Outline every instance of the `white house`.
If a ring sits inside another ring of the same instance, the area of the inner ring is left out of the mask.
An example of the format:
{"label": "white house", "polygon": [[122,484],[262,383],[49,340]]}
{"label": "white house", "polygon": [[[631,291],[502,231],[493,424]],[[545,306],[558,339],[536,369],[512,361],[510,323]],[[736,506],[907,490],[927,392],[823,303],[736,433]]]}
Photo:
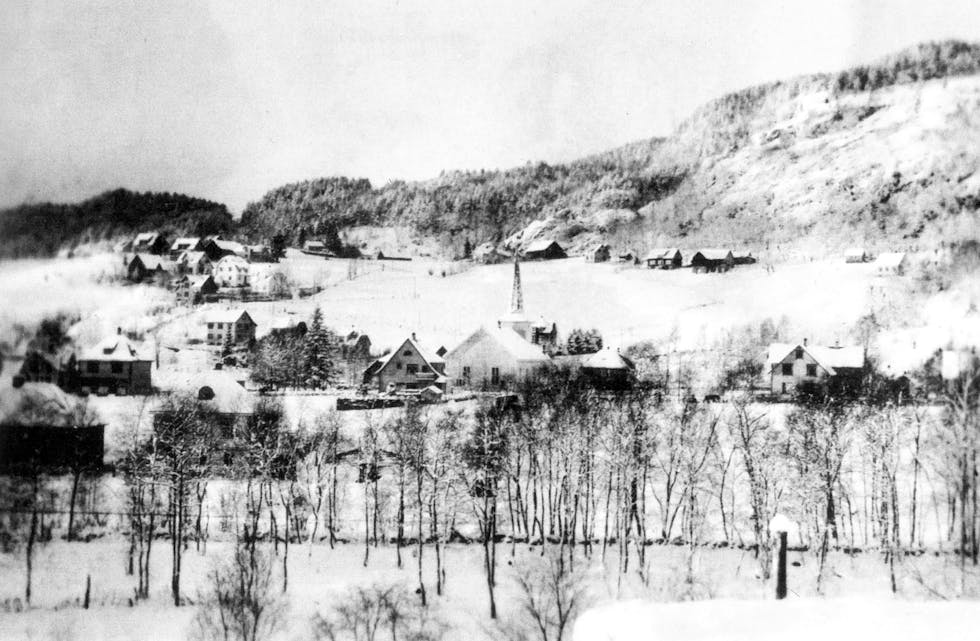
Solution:
{"label": "white house", "polygon": [[903,252],[890,252],[879,255],[873,265],[878,276],[897,275],[903,275],[907,264],[906,254]]}
{"label": "white house", "polygon": [[249,283],[249,265],[248,261],[241,257],[236,255],[227,255],[217,261],[213,268],[212,275],[219,287],[246,287]]}
{"label": "white house", "polygon": [[481,327],[446,355],[446,374],[455,385],[466,387],[498,386],[509,380],[521,380],[532,376],[551,365],[551,359],[541,348],[527,341],[511,329],[491,328]]}
{"label": "white house", "polygon": [[851,386],[860,384],[865,361],[864,350],[859,346],[822,346],[810,345],[805,338],[801,344],[775,343],[769,346],[767,361],[767,367],[770,378],[770,387],[772,394],[779,396],[793,395],[800,384],[824,385],[832,378],[839,377],[844,385]]}

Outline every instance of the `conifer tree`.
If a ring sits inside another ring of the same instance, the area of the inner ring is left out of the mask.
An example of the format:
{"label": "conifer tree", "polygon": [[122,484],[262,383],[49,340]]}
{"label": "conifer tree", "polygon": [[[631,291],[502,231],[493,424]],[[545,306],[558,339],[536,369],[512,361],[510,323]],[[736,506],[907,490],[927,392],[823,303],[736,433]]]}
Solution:
{"label": "conifer tree", "polygon": [[308,386],[317,389],[325,388],[330,382],[334,375],[333,361],[334,343],[332,333],[323,326],[322,313],[318,306],[314,312],[310,328],[306,336],[306,368],[307,378],[306,382]]}

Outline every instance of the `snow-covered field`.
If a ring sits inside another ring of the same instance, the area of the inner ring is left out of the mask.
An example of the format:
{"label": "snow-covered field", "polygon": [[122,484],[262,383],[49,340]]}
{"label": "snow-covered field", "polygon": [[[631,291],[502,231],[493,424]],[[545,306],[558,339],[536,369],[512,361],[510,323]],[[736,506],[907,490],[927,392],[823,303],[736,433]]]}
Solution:
{"label": "snow-covered field", "polygon": [[[826,587],[827,601],[815,597],[815,560],[812,554],[791,553],[789,578],[790,598],[780,603],[771,602],[771,588],[756,577],[757,566],[749,551],[704,548],[695,554],[696,582],[688,596],[718,600],[673,604],[689,590],[683,579],[687,548],[671,546],[650,546],[650,583],[644,586],[632,571],[619,582],[612,552],[605,569],[597,557],[579,562],[592,612],[584,613],[573,638],[584,640],[776,638],[777,630],[801,639],[854,638],[848,630],[903,630],[907,635],[871,638],[918,639],[970,637],[921,634],[933,628],[952,633],[980,622],[980,611],[975,604],[915,603],[904,599],[923,597],[925,590],[913,577],[922,570],[942,589],[957,578],[955,560],[949,557],[921,557],[900,564],[900,596],[890,594],[886,566],[879,555],[831,555],[832,573]],[[169,599],[170,557],[167,540],[160,540],[153,553],[150,601],[129,607],[136,578],[125,575],[126,542],[101,540],[88,543],[52,543],[39,548],[35,564],[35,607],[28,612],[0,614],[0,638],[12,641],[45,639],[126,641],[189,638],[194,606],[175,608]],[[288,566],[288,617],[276,640],[308,639],[310,617],[343,599],[350,586],[402,584],[414,592],[417,566],[411,547],[403,550],[404,567],[396,567],[394,545],[372,548],[365,568],[363,546],[348,544],[332,549],[325,545],[291,545]],[[446,594],[435,597],[433,552],[427,547],[424,557],[424,575],[434,612],[452,626],[445,639],[503,639],[489,619],[480,545],[451,545],[446,552]],[[498,545],[498,608],[502,623],[518,623],[524,617],[516,576],[540,561],[540,549],[524,546]],[[182,584],[188,598],[195,601],[212,561],[228,553],[228,544],[210,542],[204,555],[190,548],[184,556]],[[23,595],[23,557],[4,555],[0,557],[0,602]],[[87,576],[91,576],[91,609],[79,607]],[[281,588],[281,555],[273,584]],[[955,619],[934,624],[935,616]],[[758,626],[758,637],[752,637],[752,625]]]}

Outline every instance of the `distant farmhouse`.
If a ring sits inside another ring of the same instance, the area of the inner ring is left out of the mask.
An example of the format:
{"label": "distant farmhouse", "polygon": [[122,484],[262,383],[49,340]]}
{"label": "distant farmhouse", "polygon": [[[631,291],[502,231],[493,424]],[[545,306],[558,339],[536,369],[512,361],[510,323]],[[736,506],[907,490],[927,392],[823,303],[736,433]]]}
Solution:
{"label": "distant farmhouse", "polygon": [[734,258],[731,250],[719,249],[702,249],[695,253],[691,259],[691,267],[695,273],[705,273],[728,272],[734,265]]}
{"label": "distant farmhouse", "polygon": [[833,383],[836,390],[846,393],[854,393],[860,390],[864,373],[865,357],[863,349],[858,346],[810,346],[805,338],[802,344],[776,343],[769,345],[767,367],[770,378],[770,390],[773,395],[784,398],[794,395],[801,386],[806,385],[814,389],[820,388],[827,389],[828,384]]}
{"label": "distant farmhouse", "polygon": [[237,256],[244,259],[247,254],[245,247],[239,242],[223,240],[218,237],[211,237],[202,242],[201,251],[205,252],[210,260],[215,263],[225,256]]}
{"label": "distant farmhouse", "polygon": [[436,388],[428,392],[440,395],[446,391],[448,379],[445,374],[446,362],[442,357],[421,347],[414,334],[405,340],[398,348],[370,365],[364,373],[363,383],[382,393],[393,393],[407,391],[419,392],[431,387]]}
{"label": "distant farmhouse", "polygon": [[173,286],[176,296],[177,302],[181,304],[192,305],[204,302],[218,293],[219,289],[212,276],[208,275],[187,275],[185,274],[174,281]]}
{"label": "distant farmhouse", "polygon": [[757,258],[752,255],[751,251],[739,250],[733,250],[732,253],[734,265],[745,265],[757,263]]}
{"label": "distant farmhouse", "polygon": [[565,250],[556,241],[549,239],[541,239],[533,242],[524,249],[523,253],[523,257],[528,260],[541,260],[562,259],[567,257]]}
{"label": "distant farmhouse", "polygon": [[682,267],[682,254],[678,248],[655,248],[650,251],[644,260],[648,268],[655,269],[674,269]]}
{"label": "distant farmhouse", "polygon": [[209,312],[205,317],[207,329],[207,345],[222,346],[228,341],[236,345],[249,344],[255,339],[257,325],[248,313],[242,310],[226,310]]}
{"label": "distant farmhouse", "polygon": [[248,286],[249,282],[249,264],[247,260],[237,255],[229,254],[219,259],[215,264],[212,273],[216,283],[220,287],[226,287],[239,288]]}
{"label": "distant farmhouse", "polygon": [[166,239],[162,234],[155,232],[145,232],[137,235],[134,240],[132,246],[132,252],[159,255],[167,254],[170,246]]}
{"label": "distant farmhouse", "polygon": [[624,356],[617,350],[607,347],[587,356],[581,362],[581,371],[592,386],[598,389],[615,390],[624,390],[632,387],[636,378],[636,367],[632,360]]}
{"label": "distant farmhouse", "polygon": [[323,242],[314,240],[305,242],[301,251],[306,254],[311,255],[327,257],[334,256],[327,248]]}
{"label": "distant farmhouse", "polygon": [[864,247],[852,247],[846,249],[844,253],[845,263],[866,263],[870,256]]}
{"label": "distant farmhouse", "polygon": [[82,392],[88,393],[125,395],[130,394],[152,394],[151,372],[152,360],[142,355],[134,344],[118,329],[116,334],[105,339],[93,347],[82,351],[77,361],[79,384]]}
{"label": "distant farmhouse", "polygon": [[904,275],[907,265],[907,255],[903,252],[887,252],[879,255],[873,264],[877,276]]}
{"label": "distant farmhouse", "polygon": [[133,255],[128,261],[126,269],[127,280],[137,283],[152,280],[162,285],[173,273],[174,265],[163,256],[149,253],[139,253]]}
{"label": "distant farmhouse", "polygon": [[188,250],[180,253],[175,260],[176,271],[181,274],[202,275],[211,273],[213,269],[213,264],[205,252]]}

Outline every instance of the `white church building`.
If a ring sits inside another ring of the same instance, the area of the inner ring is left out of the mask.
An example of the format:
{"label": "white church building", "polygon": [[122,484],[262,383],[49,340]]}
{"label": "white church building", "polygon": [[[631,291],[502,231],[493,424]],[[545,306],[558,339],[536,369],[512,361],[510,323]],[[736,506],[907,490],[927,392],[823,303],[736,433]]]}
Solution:
{"label": "white church building", "polygon": [[446,364],[446,374],[455,386],[465,388],[492,388],[506,386],[508,382],[525,379],[552,365],[552,361],[545,349],[554,345],[557,339],[557,327],[552,323],[530,321],[524,309],[519,262],[515,259],[513,284],[509,311],[499,319],[495,327],[481,327],[445,356]]}

